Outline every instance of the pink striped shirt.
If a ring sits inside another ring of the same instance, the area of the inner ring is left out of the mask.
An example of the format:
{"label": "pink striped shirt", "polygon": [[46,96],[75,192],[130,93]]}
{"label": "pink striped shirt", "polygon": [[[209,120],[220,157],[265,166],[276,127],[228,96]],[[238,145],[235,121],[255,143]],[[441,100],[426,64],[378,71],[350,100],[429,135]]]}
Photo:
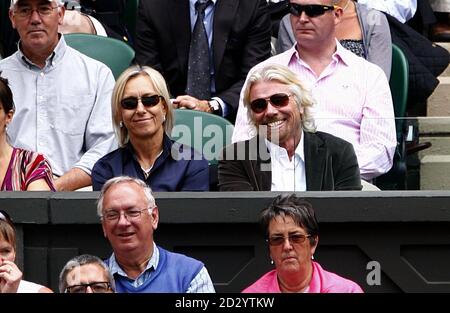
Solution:
{"label": "pink striped shirt", "polygon": [[[253,68],[258,68],[273,63],[287,66],[300,77],[306,88],[310,89],[316,101],[314,116],[318,131],[328,132],[353,144],[357,156],[362,179],[369,180],[386,172],[392,167],[396,143],[396,137],[395,120],[392,99],[388,82],[381,68],[355,55],[344,48],[336,41],[337,47],[331,62],[318,77],[308,65],[300,59],[295,47],[281,54],[272,57]],[[243,104],[242,92],[232,140],[234,142],[248,140],[256,134],[256,129],[249,119],[247,109]]]}
{"label": "pink striped shirt", "polygon": [[35,152],[13,147],[13,150],[10,161],[1,186],[0,191],[26,191],[31,183],[44,178],[51,191],[55,191],[53,180],[53,176],[50,164],[42,154]]}

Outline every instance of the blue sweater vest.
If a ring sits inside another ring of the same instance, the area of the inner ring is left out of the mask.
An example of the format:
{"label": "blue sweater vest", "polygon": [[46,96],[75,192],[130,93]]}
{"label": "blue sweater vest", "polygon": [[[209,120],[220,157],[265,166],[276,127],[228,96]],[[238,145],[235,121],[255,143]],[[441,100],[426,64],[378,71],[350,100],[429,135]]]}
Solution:
{"label": "blue sweater vest", "polygon": [[[191,282],[204,266],[202,262],[181,254],[170,252],[158,246],[159,252],[159,261],[156,271],[153,271],[149,279],[140,286],[136,288],[127,281],[127,279],[119,275],[114,275],[116,287],[116,292],[121,293],[185,293],[188,289]],[[104,262],[109,265],[109,258]]]}

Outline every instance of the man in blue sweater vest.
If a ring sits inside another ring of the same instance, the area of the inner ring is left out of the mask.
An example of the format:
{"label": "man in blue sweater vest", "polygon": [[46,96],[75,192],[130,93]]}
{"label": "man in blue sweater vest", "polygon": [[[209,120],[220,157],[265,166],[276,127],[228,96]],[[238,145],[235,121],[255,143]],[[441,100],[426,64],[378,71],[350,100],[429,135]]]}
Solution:
{"label": "man in blue sweater vest", "polygon": [[116,292],[130,292],[134,293],[157,292],[191,293],[210,292],[215,292],[211,279],[203,263],[199,261],[184,255],[170,252],[156,245],[153,240],[153,233],[158,225],[159,213],[150,189],[145,182],[135,178],[123,176],[110,179],[103,186],[97,205],[97,212],[101,219],[104,235],[109,241],[113,249],[113,254],[105,262],[114,278],[116,286]]}

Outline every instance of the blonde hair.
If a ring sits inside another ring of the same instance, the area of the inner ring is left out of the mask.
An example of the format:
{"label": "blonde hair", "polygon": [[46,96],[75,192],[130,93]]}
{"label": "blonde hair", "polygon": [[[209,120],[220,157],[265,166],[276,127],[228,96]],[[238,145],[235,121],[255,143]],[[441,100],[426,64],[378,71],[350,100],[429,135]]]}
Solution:
{"label": "blonde hair", "polygon": [[250,107],[250,92],[253,85],[259,82],[263,82],[274,81],[288,86],[298,107],[298,109],[303,108],[303,113],[300,113],[302,122],[302,127],[304,131],[312,132],[316,132],[316,127],[312,112],[315,101],[309,90],[306,89],[295,73],[285,66],[276,64],[270,64],[265,66],[253,69],[249,74],[243,94],[243,100],[244,104],[248,109],[248,115],[250,120],[254,124],[253,112]]}
{"label": "blonde hair", "polygon": [[138,76],[145,76],[149,78],[159,95],[163,97],[162,101],[166,109],[166,113],[164,127],[166,134],[170,135],[173,127],[173,110],[167,85],[163,77],[159,72],[152,68],[147,66],[140,66],[136,65],[128,68],[121,74],[117,80],[113,91],[111,104],[112,106],[112,113],[113,125],[120,147],[125,146],[129,140],[129,135],[126,127],[120,127],[121,117],[121,105],[120,103],[123,98],[125,87],[129,80]]}

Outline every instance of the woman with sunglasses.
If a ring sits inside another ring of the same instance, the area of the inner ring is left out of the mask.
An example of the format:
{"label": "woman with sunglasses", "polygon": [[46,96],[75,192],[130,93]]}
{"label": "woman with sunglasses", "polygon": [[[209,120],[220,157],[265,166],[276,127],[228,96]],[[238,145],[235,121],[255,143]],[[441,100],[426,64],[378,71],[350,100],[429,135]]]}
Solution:
{"label": "woman with sunglasses", "polygon": [[53,182],[53,176],[50,164],[45,157],[41,154],[19,148],[13,147],[8,143],[7,136],[7,128],[13,117],[14,113],[14,107],[12,91],[9,87],[7,79],[0,77],[0,185],[0,191],[21,191],[44,190],[55,190]]}
{"label": "woman with sunglasses", "polygon": [[265,274],[242,292],[246,293],[362,293],[360,286],[354,282],[327,271],[322,268],[319,263],[313,261],[319,238],[318,223],[313,209],[310,203],[293,195],[281,195],[275,198],[271,205],[262,211],[260,217],[260,223],[264,231],[270,254],[271,264],[275,264],[275,269]]}
{"label": "woman with sunglasses", "polygon": [[[118,79],[113,91],[112,104],[113,126],[119,142],[119,148],[98,160],[92,171],[93,190],[100,190],[104,183],[110,178],[125,175],[142,179],[155,191],[207,191],[209,187],[209,174],[208,163],[203,156],[188,146],[177,144],[169,138],[173,124],[173,116],[169,93],[165,80],[160,73],[150,67],[132,66],[122,73]],[[196,134],[187,134],[191,136]]]}
{"label": "woman with sunglasses", "polygon": [[0,293],[52,293],[52,291],[48,288],[22,279],[23,274],[22,273],[15,263],[16,251],[16,233],[12,222],[8,214],[0,209]]}
{"label": "woman with sunglasses", "polygon": [[316,1],[332,5],[312,4],[314,5],[302,5],[292,2],[288,4],[290,13],[283,17],[280,23],[278,37],[276,45],[276,52],[281,53],[291,48],[296,42],[290,15],[299,17],[303,12],[311,18],[318,17],[330,10],[338,9],[343,11],[339,24],[336,25],[336,36],[343,47],[351,51],[357,55],[381,67],[389,80],[392,60],[392,43],[389,25],[387,20],[383,13],[377,10],[368,8],[366,5],[360,4],[352,0],[331,0],[329,1]]}

